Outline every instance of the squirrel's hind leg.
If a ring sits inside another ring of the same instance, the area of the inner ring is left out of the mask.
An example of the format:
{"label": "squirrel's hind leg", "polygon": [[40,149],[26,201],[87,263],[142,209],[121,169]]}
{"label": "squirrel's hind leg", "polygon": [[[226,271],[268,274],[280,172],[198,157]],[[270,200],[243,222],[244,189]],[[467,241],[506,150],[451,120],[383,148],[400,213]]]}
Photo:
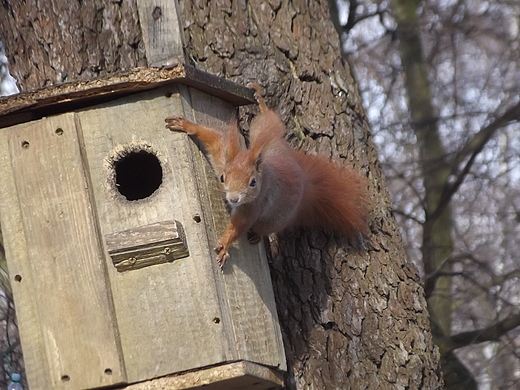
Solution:
{"label": "squirrel's hind leg", "polygon": [[250,245],[254,245],[258,244],[261,240],[262,236],[257,233],[251,230],[250,229],[247,233],[247,238]]}

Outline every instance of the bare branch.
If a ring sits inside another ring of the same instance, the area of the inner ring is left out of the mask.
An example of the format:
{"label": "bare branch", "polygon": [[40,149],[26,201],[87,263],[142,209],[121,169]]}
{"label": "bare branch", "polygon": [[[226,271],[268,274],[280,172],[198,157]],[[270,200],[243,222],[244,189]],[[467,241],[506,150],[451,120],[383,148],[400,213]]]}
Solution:
{"label": "bare branch", "polygon": [[453,264],[457,262],[461,261],[465,259],[472,259],[473,255],[469,253],[465,253],[459,255],[450,257],[445,260],[439,267],[429,274],[425,275],[424,280],[424,287],[425,295],[427,299],[431,296],[434,291],[436,282],[440,276],[462,276],[457,273],[444,271],[444,269],[449,268]]}
{"label": "bare branch", "polygon": [[419,224],[422,225],[423,221],[422,221],[416,217],[409,213],[407,213],[400,209],[394,208],[393,207],[392,211],[394,214],[398,214]]}
{"label": "bare branch", "polygon": [[[359,5],[358,0],[349,0],[349,11],[348,18],[346,24],[342,26],[342,31],[347,33],[358,23],[364,20],[378,15],[380,19],[389,12],[385,9],[380,9],[378,8],[375,12],[371,13],[364,14],[356,17],[356,12]],[[381,25],[385,26],[384,25],[381,21]]]}
{"label": "bare branch", "polygon": [[486,328],[467,332],[463,332],[456,335],[451,336],[449,344],[451,350],[478,343],[489,341],[496,341],[508,332],[517,327],[520,326],[520,313],[508,317],[503,320],[492,325]]}
{"label": "bare branch", "polygon": [[356,11],[358,4],[357,0],[351,0],[349,6],[349,13],[347,22],[343,27],[343,31],[347,32],[348,33],[354,26],[357,22],[356,17]]}
{"label": "bare branch", "polygon": [[497,131],[509,124],[520,120],[520,102],[514,106],[507,110],[503,115],[499,117],[482,129],[464,146],[454,159],[453,166],[456,167],[467,158],[469,159],[457,176],[453,184],[446,183],[445,187],[436,210],[430,217],[434,220],[441,214],[461,185],[472,167],[478,154],[482,151],[484,147]]}
{"label": "bare branch", "polygon": [[478,132],[472,139],[468,141],[457,155],[454,161],[457,165],[461,163],[469,156],[471,158],[479,153],[495,133],[496,131],[509,124],[520,120],[520,101],[516,105],[510,108],[502,115]]}

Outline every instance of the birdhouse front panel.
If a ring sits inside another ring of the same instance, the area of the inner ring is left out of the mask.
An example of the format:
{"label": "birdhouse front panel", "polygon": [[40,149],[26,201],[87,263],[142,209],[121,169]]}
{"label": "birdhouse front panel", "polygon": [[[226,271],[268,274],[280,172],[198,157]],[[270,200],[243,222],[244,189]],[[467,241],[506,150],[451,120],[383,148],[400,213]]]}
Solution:
{"label": "birdhouse front panel", "polygon": [[[139,248],[144,257],[156,245],[163,252],[165,260],[144,267],[123,269],[111,266],[108,272],[128,378],[130,382],[236,359],[232,352],[233,342],[226,335],[232,334],[230,321],[224,321],[215,287],[215,267],[208,266],[208,260],[214,257],[203,220],[207,217],[200,203],[197,175],[194,166],[190,139],[179,133],[173,133],[165,128],[164,119],[170,112],[183,113],[182,99],[176,88],[165,90],[157,90],[128,97],[82,111],[77,114],[77,122],[82,131],[86,158],[89,169],[102,240],[109,255],[109,262],[114,262],[114,237],[126,235],[131,238],[126,248],[130,252],[126,261],[139,263]],[[167,259],[168,252],[174,251],[172,243],[162,244],[162,236],[151,233],[155,227],[168,225],[172,220],[184,238],[185,256],[175,259]],[[136,240],[143,240],[136,248],[133,244]],[[132,256],[131,249],[138,249]]]}

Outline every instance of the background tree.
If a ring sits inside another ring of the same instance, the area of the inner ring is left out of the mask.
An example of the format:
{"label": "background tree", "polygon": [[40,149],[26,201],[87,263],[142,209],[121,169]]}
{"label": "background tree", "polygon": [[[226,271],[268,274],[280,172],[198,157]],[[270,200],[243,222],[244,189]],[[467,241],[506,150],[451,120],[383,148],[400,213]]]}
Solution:
{"label": "background tree", "polygon": [[383,164],[395,204],[395,212],[404,235],[409,257],[422,269],[435,340],[440,347],[447,388],[496,388],[516,388],[520,377],[518,352],[520,316],[518,303],[519,249],[519,202],[520,145],[518,136],[520,72],[519,41],[520,3],[508,1],[437,1],[395,0],[390,2],[369,1],[338,2],[343,12],[341,22],[346,54],[355,71],[381,152]]}
{"label": "background tree", "polygon": [[[289,366],[288,388],[345,389],[440,388],[441,382],[437,372],[438,356],[432,342],[425,302],[415,267],[406,261],[398,230],[390,211],[390,205],[359,94],[346,63],[341,57],[338,36],[330,20],[327,1],[211,1],[182,1],[180,5],[188,57],[194,66],[243,84],[253,80],[262,84],[270,106],[277,108],[289,128],[288,137],[295,146],[352,164],[370,180],[369,203],[372,233],[361,249],[343,238],[317,231],[294,231],[271,239],[272,275]],[[146,64],[135,2],[68,2],[64,0],[53,0],[42,4],[35,2],[4,2],[0,10],[0,33],[8,52],[12,72],[24,91],[68,80],[87,79]],[[239,111],[245,128],[256,107],[244,107]]]}

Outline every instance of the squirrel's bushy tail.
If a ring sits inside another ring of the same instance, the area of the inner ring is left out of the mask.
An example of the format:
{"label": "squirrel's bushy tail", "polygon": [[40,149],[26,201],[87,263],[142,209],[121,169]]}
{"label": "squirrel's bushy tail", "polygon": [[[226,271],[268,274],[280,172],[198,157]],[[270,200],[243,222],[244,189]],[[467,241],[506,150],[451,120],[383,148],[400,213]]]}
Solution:
{"label": "squirrel's bushy tail", "polygon": [[368,231],[366,208],[367,184],[363,177],[352,170],[338,166],[322,156],[308,155],[300,151],[295,151],[295,157],[305,174],[306,178],[306,187],[296,223],[301,226],[314,226],[329,230],[338,231],[349,237],[355,237],[360,233],[366,235]]}

